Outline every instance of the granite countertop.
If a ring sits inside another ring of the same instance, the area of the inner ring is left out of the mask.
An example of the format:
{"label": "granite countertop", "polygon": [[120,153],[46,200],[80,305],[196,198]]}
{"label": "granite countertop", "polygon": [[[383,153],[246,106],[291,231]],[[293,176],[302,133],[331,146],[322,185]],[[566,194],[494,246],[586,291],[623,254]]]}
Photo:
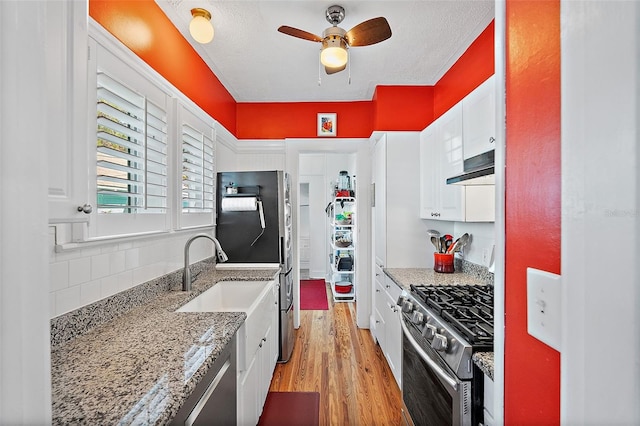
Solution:
{"label": "granite countertop", "polygon": [[[385,274],[391,278],[397,285],[403,289],[408,290],[411,284],[424,285],[493,285],[493,275],[483,270],[483,268],[476,268],[472,266],[465,271],[457,271],[453,273],[437,273],[431,268],[392,268],[384,269]],[[479,352],[472,355],[472,358],[475,364],[487,375],[493,380],[494,362],[493,352]]]}
{"label": "granite countertop", "polygon": [[472,359],[476,365],[480,368],[480,370],[492,380],[494,379],[494,352],[477,352],[472,355]]}
{"label": "granite countertop", "polygon": [[446,285],[479,285],[488,284],[487,279],[479,275],[466,272],[442,273],[435,272],[432,268],[387,268],[383,270],[397,285],[404,289],[409,289],[410,284],[439,286]]}
{"label": "granite countertop", "polygon": [[239,270],[216,270],[212,267],[202,272],[194,283],[191,292],[170,291],[160,294],[148,303],[134,308],[122,315],[82,335],[53,347],[51,355],[53,424],[165,424],[173,417],[242,324],[247,316],[244,312],[180,313],[175,310],[219,281],[246,280],[271,281],[279,271],[278,268]]}

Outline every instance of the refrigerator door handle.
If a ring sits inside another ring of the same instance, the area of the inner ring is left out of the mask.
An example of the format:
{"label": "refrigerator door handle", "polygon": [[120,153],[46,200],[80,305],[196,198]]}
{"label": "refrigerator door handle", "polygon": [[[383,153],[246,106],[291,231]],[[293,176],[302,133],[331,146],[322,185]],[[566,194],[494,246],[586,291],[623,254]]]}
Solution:
{"label": "refrigerator door handle", "polygon": [[[286,266],[285,249],[285,245],[284,236],[281,236],[280,239],[280,264],[283,265],[284,265],[285,269],[289,266],[287,264]],[[282,271],[285,272],[287,271]]]}
{"label": "refrigerator door handle", "polygon": [[265,224],[264,212],[263,208],[262,201],[258,199],[257,203],[259,214],[260,221],[261,225],[261,229],[262,229],[260,233],[254,240],[251,244],[252,247],[264,233],[266,227]]}

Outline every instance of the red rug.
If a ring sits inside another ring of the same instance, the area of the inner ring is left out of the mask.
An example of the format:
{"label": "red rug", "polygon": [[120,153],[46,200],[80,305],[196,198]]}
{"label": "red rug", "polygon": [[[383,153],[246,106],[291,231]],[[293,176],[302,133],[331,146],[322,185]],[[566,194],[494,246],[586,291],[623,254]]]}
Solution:
{"label": "red rug", "polygon": [[328,306],[326,284],[323,279],[315,280],[300,280],[300,310],[328,310]]}
{"label": "red rug", "polygon": [[259,421],[257,426],[315,426],[319,425],[319,392],[269,392]]}

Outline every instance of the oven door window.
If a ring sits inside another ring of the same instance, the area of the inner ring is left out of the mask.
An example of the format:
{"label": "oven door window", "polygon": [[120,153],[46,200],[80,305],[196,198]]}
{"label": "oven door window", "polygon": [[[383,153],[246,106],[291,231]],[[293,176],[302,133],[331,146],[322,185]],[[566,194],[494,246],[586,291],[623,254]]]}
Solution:
{"label": "oven door window", "polygon": [[[470,424],[471,420],[470,411],[465,408],[465,395],[468,391],[468,383],[459,380],[446,366],[429,346],[421,348],[456,382],[457,390],[439,376],[429,365],[414,348],[407,336],[403,334],[402,398],[412,420],[415,425],[432,425],[436,426],[465,425]],[[412,326],[407,327],[417,342],[426,343],[421,335],[414,330]]]}

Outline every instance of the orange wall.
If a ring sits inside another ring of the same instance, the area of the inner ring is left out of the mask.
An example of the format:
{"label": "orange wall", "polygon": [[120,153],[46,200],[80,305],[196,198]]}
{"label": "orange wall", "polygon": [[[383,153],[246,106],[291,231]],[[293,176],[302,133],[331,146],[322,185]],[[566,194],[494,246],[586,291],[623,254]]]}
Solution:
{"label": "orange wall", "polygon": [[89,14],[93,18],[205,111],[240,139],[314,138],[316,134],[317,112],[337,112],[337,136],[345,138],[369,137],[373,130],[421,130],[493,73],[493,21],[436,86],[378,86],[372,100],[355,102],[281,103],[238,103],[206,65],[153,0],[89,0]]}
{"label": "orange wall", "polygon": [[494,24],[493,20],[481,34],[435,86],[377,86],[372,101],[336,103],[237,103],[237,138],[242,139],[281,139],[286,137],[311,138],[316,137],[316,113],[321,112],[337,112],[337,137],[369,137],[374,130],[386,131],[401,130],[422,130],[439,116],[469,93],[494,73]]}
{"label": "orange wall", "polygon": [[153,0],[89,0],[89,14],[93,18],[178,89],[229,130],[234,131],[236,127],[235,101],[227,90]]}
{"label": "orange wall", "polygon": [[434,120],[433,114],[434,86],[377,86],[375,92],[374,97],[375,113],[373,123],[373,130],[386,131],[402,130],[409,131],[414,130],[419,131],[423,129]]}
{"label": "orange wall", "polygon": [[372,102],[362,101],[364,102],[318,102],[296,103],[237,103],[237,132],[236,136],[240,139],[273,139],[296,138],[313,138],[317,136],[317,112],[337,113],[337,119],[336,136],[342,138],[350,138],[367,137],[371,134],[372,124],[373,106]]}
{"label": "orange wall", "polygon": [[560,0],[507,0],[506,6],[506,199],[505,344],[505,425],[552,425],[560,423],[560,354],[527,333],[526,282],[526,267],[532,267],[560,274],[561,189],[560,160]]}
{"label": "orange wall", "polygon": [[477,87],[494,73],[494,40],[495,24],[493,20],[470,46],[466,51],[435,85],[434,102],[434,119],[439,117]]}

